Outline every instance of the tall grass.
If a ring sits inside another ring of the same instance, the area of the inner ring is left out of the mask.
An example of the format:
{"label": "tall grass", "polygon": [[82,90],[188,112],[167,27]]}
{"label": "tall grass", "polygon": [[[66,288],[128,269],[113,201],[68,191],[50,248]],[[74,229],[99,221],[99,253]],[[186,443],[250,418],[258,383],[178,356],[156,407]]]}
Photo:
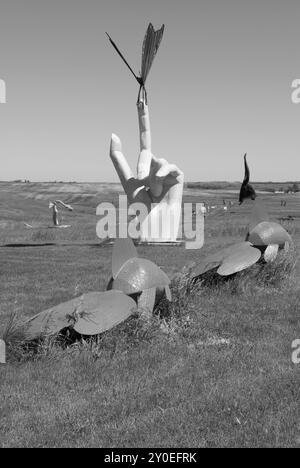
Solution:
{"label": "tall grass", "polygon": [[[144,342],[148,343],[163,340],[185,339],[195,322],[205,318],[207,306],[211,299],[222,298],[231,296],[242,297],[257,295],[261,292],[283,289],[290,286],[294,280],[293,274],[298,258],[294,248],[287,252],[280,252],[276,260],[268,264],[257,264],[250,268],[233,276],[230,280],[211,274],[214,280],[191,282],[191,266],[185,268],[174,277],[171,283],[172,303],[164,297],[156,307],[152,316],[142,310],[138,311],[126,321],[109,331],[95,337],[85,337],[78,334],[71,329],[65,329],[58,335],[42,337],[30,343],[24,339],[23,325],[14,312],[10,316],[3,337],[7,345],[8,356],[10,361],[25,362],[29,360],[56,359],[66,353],[73,356],[83,353],[88,354],[95,360],[105,355],[110,357],[128,352],[130,349],[137,348]],[[210,336],[209,340],[215,340]]]}

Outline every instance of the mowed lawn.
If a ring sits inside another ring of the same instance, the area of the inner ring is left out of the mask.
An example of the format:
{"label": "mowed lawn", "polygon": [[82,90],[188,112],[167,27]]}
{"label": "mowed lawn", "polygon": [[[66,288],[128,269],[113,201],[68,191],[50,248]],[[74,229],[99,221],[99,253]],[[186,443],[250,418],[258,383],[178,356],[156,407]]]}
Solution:
{"label": "mowed lawn", "polygon": [[[299,262],[292,275],[279,284],[245,276],[238,280],[215,287],[199,287],[186,296],[183,280],[173,282],[174,306],[166,320],[155,317],[150,322],[135,316],[95,341],[74,344],[66,348],[52,342],[44,346],[35,354],[21,355],[9,353],[7,365],[0,368],[0,447],[203,447],[228,446],[293,447],[300,446],[300,366],[292,363],[292,342],[300,337],[300,267]],[[104,290],[110,275],[112,246],[101,246],[95,234],[97,204],[104,199],[115,200],[118,193],[112,189],[107,193],[94,186],[59,186],[62,193],[56,194],[57,187],[31,184],[24,190],[20,185],[0,185],[0,337],[11,313],[16,313],[20,319],[89,291]],[[205,246],[200,251],[187,251],[182,247],[138,247],[139,254],[156,262],[172,277],[186,265],[222,247],[244,238],[248,207],[235,205],[230,213],[217,212],[206,220]],[[300,246],[300,197],[290,195],[286,208],[280,208],[280,197],[262,196],[273,218],[294,216],[294,221],[283,221],[295,240],[296,254]],[[65,215],[64,221],[73,226],[67,230],[26,229],[24,223],[40,222],[43,227],[52,218],[46,203],[53,196],[74,203],[75,213]],[[215,192],[193,195],[189,190],[184,199],[200,202],[209,199],[220,206],[223,198],[234,199],[237,195]]]}

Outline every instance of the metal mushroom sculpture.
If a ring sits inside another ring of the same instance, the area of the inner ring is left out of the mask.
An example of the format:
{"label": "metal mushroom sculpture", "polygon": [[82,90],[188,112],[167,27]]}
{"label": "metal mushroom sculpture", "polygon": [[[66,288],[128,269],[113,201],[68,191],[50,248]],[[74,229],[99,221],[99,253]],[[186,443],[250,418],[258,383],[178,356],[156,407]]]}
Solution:
{"label": "metal mushroom sculpture", "polygon": [[242,204],[245,200],[249,200],[253,204],[251,212],[249,227],[249,231],[244,242],[238,243],[225,248],[216,253],[205,258],[196,264],[191,271],[193,280],[197,280],[209,272],[214,272],[221,277],[233,275],[252,266],[259,261],[270,262],[275,260],[279,249],[286,248],[292,243],[292,239],[285,229],[278,223],[270,221],[267,212],[262,203],[258,201],[256,192],[250,183],[250,172],[245,153],[244,158],[245,173],[244,178],[241,186],[239,198],[239,203]]}
{"label": "metal mushroom sculpture", "polygon": [[152,313],[155,305],[165,294],[167,299],[171,301],[171,293],[169,287],[170,281],[168,277],[156,264],[149,260],[143,258],[139,258],[135,247],[131,239],[127,238],[125,239],[116,239],[113,250],[112,261],[112,277],[109,282],[107,288],[119,290],[135,299],[139,308],[147,309]]}
{"label": "metal mushroom sculpture", "polygon": [[141,72],[139,76],[135,73],[117,46],[108,33],[106,33],[111,43],[124,62],[139,84],[140,85],[137,103],[141,100],[147,104],[147,93],[145,87],[145,83],[150,70],[154,59],[160,45],[164,30],[164,25],[158,30],[154,30],[153,25],[150,23],[148,26],[144,39],[142,49]]}
{"label": "metal mushroom sculpture", "polygon": [[23,333],[27,341],[34,340],[46,336],[54,335],[67,328],[73,329],[78,333],[84,335],[96,335],[104,332],[124,321],[131,315],[137,311],[137,306],[152,312],[155,304],[159,300],[165,295],[170,301],[171,297],[169,286],[170,281],[166,274],[156,265],[147,259],[139,258],[134,245],[131,239],[116,239],[114,246],[112,260],[112,278],[106,292],[90,292],[41,312],[27,320],[22,326]]}
{"label": "metal mushroom sculpture", "polygon": [[227,277],[246,269],[258,262],[261,257],[261,253],[259,249],[255,248],[250,242],[241,242],[225,248],[216,253],[209,256],[198,262],[192,270],[192,279],[196,280],[200,278],[205,274],[214,270],[217,275],[221,277]]}
{"label": "metal mushroom sculpture", "polygon": [[269,220],[269,216],[262,202],[258,198],[254,188],[250,184],[250,172],[247,160],[247,156],[245,153],[244,158],[245,175],[241,187],[239,197],[239,203],[241,204],[246,200],[250,200],[251,205],[251,214],[248,234],[247,232],[246,240],[256,247],[260,249],[266,262],[273,261],[276,257],[279,250],[283,248],[287,250],[292,243],[292,239],[288,232],[278,223]]}
{"label": "metal mushroom sculpture", "polygon": [[102,333],[112,328],[127,319],[136,309],[136,304],[134,300],[123,293],[115,290],[114,291],[96,292],[91,292],[65,302],[44,311],[32,317],[23,324],[22,328],[26,340],[32,340],[47,336],[55,335],[64,329],[68,327],[83,335],[94,335]]}

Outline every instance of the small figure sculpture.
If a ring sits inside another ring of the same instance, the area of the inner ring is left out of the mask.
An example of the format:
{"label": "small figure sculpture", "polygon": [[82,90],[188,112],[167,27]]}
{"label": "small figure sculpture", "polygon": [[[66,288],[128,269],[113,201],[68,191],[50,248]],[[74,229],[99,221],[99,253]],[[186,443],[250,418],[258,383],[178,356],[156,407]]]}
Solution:
{"label": "small figure sculpture", "polygon": [[55,227],[58,227],[59,225],[58,212],[58,205],[59,205],[66,209],[70,211],[73,211],[73,209],[71,206],[64,203],[60,200],[56,200],[55,202],[49,202],[49,209],[53,208],[52,209],[53,217],[53,223]]}

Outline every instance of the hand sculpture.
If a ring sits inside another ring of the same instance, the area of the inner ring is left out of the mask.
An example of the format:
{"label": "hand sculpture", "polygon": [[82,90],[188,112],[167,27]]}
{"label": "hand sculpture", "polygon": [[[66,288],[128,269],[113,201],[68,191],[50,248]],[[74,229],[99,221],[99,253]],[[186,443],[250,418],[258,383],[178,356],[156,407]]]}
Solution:
{"label": "hand sculpture", "polygon": [[122,152],[122,147],[120,139],[114,133],[111,138],[110,155],[130,204],[136,203],[143,204],[146,209],[140,211],[139,219],[140,227],[140,237],[142,241],[161,242],[176,241],[180,225],[182,196],[184,177],[183,173],[175,164],[171,164],[164,159],[158,159],[152,154],[151,147],[151,136],[148,106],[142,99],[137,103],[140,137],[140,152],[137,167],[137,176],[135,177],[129,166],[128,162]]}

